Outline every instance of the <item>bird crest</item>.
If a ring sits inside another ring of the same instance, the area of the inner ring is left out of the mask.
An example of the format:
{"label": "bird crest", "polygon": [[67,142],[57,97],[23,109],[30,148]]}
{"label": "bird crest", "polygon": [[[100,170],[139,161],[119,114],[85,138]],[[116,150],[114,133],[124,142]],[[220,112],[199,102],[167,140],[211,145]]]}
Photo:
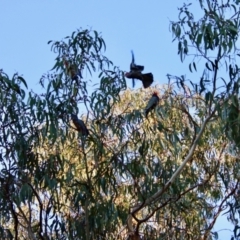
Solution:
{"label": "bird crest", "polygon": [[153,91],[152,97],[153,96],[157,96],[159,99],[159,92],[157,91]]}

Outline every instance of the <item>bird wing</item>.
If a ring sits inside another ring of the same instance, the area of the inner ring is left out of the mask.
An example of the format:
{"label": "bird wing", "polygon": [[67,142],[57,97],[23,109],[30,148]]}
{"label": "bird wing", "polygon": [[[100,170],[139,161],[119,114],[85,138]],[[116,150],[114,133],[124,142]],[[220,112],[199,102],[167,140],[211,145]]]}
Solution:
{"label": "bird wing", "polygon": [[142,81],[143,83],[144,88],[148,88],[153,82],[153,74],[151,73],[142,74],[141,72],[132,72],[132,71],[127,73],[124,75],[128,78],[137,79]]}
{"label": "bird wing", "polygon": [[132,57],[132,61],[130,65],[130,71],[139,71],[140,72],[144,70],[144,66],[140,65],[136,65],[135,63],[135,59],[133,51],[131,51]]}

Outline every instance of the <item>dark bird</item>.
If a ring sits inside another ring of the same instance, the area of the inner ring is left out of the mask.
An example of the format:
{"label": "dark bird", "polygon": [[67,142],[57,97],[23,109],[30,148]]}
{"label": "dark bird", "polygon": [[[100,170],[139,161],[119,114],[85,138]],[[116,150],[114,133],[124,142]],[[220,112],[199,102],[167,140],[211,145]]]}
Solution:
{"label": "dark bird", "polygon": [[157,93],[155,92],[154,92],[145,109],[145,115],[147,118],[148,113],[154,109],[158,104],[160,99],[159,98]]}
{"label": "dark bird", "polygon": [[84,136],[90,135],[89,134],[89,132],[87,128],[86,127],[86,126],[82,120],[78,119],[77,115],[73,114],[71,114],[71,118],[75,127],[76,127],[76,130],[82,134]]}
{"label": "dark bird", "polygon": [[135,79],[141,80],[143,83],[144,88],[145,88],[149,87],[152,83],[153,81],[153,77],[152,73],[148,73],[144,74],[141,72],[144,70],[144,66],[135,64],[135,60],[133,51],[131,51],[132,55],[132,61],[130,65],[130,72],[128,72],[124,75],[128,78],[132,78],[133,88],[135,85]]}
{"label": "dark bird", "polygon": [[[130,72],[136,73],[140,73],[144,70],[144,66],[138,65],[135,64],[135,59],[133,51],[131,51],[132,57],[132,61],[130,65]],[[132,79],[132,84],[134,88],[135,85],[135,81],[133,77]]]}

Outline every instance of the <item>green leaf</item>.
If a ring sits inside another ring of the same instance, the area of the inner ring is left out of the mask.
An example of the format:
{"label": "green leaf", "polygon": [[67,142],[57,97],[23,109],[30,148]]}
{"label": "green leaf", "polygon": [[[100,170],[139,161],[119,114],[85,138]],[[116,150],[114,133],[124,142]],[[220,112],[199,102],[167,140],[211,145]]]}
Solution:
{"label": "green leaf", "polygon": [[195,71],[197,71],[196,65],[194,61],[193,64]]}
{"label": "green leaf", "polygon": [[182,43],[183,42],[179,41],[178,46],[178,54],[181,54],[182,52]]}
{"label": "green leaf", "polygon": [[24,85],[28,90],[28,87],[26,82],[24,78],[20,76],[18,76],[18,78]]}
{"label": "green leaf", "polygon": [[206,68],[210,71],[212,71],[212,70],[209,66],[207,62],[205,64]]}
{"label": "green leaf", "polygon": [[197,39],[197,43],[196,41],[197,47],[199,47],[202,41],[203,34],[202,36],[201,32],[199,35],[198,33]]}
{"label": "green leaf", "polygon": [[205,95],[205,100],[207,105],[209,102],[210,101],[212,101],[212,93],[211,92],[207,92]]}
{"label": "green leaf", "polygon": [[53,70],[58,67],[60,66],[59,62],[57,61],[51,70]]}
{"label": "green leaf", "polygon": [[32,191],[30,187],[26,182],[25,184],[23,184],[20,190],[20,201],[24,203],[25,203],[25,200],[29,200],[31,199]]}
{"label": "green leaf", "polygon": [[191,62],[189,65],[189,69],[191,73],[192,71],[191,66]]}

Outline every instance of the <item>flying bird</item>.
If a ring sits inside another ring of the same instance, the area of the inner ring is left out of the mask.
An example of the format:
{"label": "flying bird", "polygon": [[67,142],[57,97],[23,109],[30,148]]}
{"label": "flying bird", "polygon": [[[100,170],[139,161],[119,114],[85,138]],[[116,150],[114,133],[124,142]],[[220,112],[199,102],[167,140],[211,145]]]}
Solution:
{"label": "flying bird", "polygon": [[132,55],[132,61],[130,65],[130,72],[128,72],[124,75],[128,78],[132,78],[132,83],[134,88],[135,84],[135,79],[141,80],[143,83],[144,88],[145,88],[149,87],[152,83],[153,81],[153,77],[152,73],[150,73],[142,74],[143,69],[144,71],[144,66],[140,65],[138,65],[135,63],[135,59],[133,51],[131,51]]}
{"label": "flying bird", "polygon": [[152,96],[148,102],[148,103],[145,109],[145,113],[146,119],[148,114],[148,113],[154,109],[156,109],[154,108],[158,105],[159,101],[159,98],[157,92],[154,92],[152,95]]}
{"label": "flying bird", "polygon": [[88,136],[89,134],[89,132],[87,128],[86,127],[86,126],[82,120],[78,119],[77,115],[73,114],[71,114],[71,118],[75,127],[76,127],[76,130],[82,134],[84,136]]}

